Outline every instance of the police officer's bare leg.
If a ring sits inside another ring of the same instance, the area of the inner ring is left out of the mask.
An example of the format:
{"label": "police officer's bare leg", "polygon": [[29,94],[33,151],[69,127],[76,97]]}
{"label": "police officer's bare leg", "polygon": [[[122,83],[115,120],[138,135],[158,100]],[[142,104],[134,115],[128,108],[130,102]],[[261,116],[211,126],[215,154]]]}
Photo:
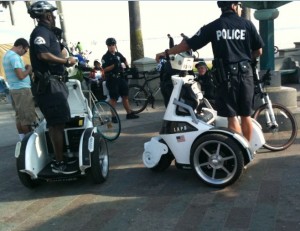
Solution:
{"label": "police officer's bare leg", "polygon": [[228,128],[231,129],[236,132],[242,134],[242,130],[240,124],[240,123],[237,117],[236,116],[234,117],[228,117]]}
{"label": "police officer's bare leg", "polygon": [[124,96],[122,97],[122,101],[125,111],[126,109],[127,114],[130,114],[132,111],[129,104],[128,96]]}
{"label": "police officer's bare leg", "polygon": [[20,140],[22,140],[26,134],[32,131],[32,127],[29,125],[21,125],[21,123],[20,122],[16,122],[16,128],[17,128]]}
{"label": "police officer's bare leg", "polygon": [[253,130],[252,121],[252,120],[250,116],[245,117],[241,116],[241,126],[242,132],[245,138],[249,141],[251,140]]}
{"label": "police officer's bare leg", "polygon": [[117,103],[117,101],[115,100],[116,99],[110,98],[109,102],[112,107],[115,108]]}
{"label": "police officer's bare leg", "polygon": [[63,146],[64,128],[64,124],[61,124],[57,125],[49,126],[49,133],[52,144],[54,151],[56,159],[56,161],[63,161]]}
{"label": "police officer's bare leg", "polygon": [[32,127],[29,125],[23,125],[19,122],[17,122],[16,125],[17,129],[19,134],[26,134],[30,132],[31,130],[32,132]]}

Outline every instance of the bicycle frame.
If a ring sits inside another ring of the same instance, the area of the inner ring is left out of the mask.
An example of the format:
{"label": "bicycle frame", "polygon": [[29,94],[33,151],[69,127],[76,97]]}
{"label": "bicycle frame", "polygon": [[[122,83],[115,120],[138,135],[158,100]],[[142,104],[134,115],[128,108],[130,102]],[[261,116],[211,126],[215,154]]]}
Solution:
{"label": "bicycle frame", "polygon": [[258,90],[259,91],[255,94],[259,94],[262,104],[267,104],[268,110],[267,112],[266,110],[265,117],[267,126],[272,129],[278,128],[278,124],[276,120],[272,106],[272,103],[267,92],[264,89],[263,83],[265,82],[264,78],[269,75],[269,72],[270,70],[267,71],[262,78],[263,79],[260,79],[257,68],[254,65],[253,68],[253,72],[254,76],[255,84]]}
{"label": "bicycle frame", "polygon": [[143,85],[142,86],[145,90],[149,92],[150,96],[155,96],[160,90],[160,86],[156,87],[153,90],[150,86],[149,82],[153,81],[154,80],[159,78],[159,76],[150,77],[146,77],[146,73],[148,73],[147,72],[143,73],[144,74],[143,79],[145,79],[145,81]]}
{"label": "bicycle frame", "polygon": [[93,93],[90,89],[87,90],[82,90],[83,93],[87,93],[88,95],[88,100],[87,98],[88,104],[88,105],[90,108],[91,110],[94,105],[95,107],[95,105],[98,101],[94,94]]}
{"label": "bicycle frame", "polygon": [[[159,76],[149,77],[148,77],[145,75],[150,73],[148,72],[142,72],[143,76],[143,77],[137,79],[144,79],[144,83],[139,86],[144,89],[148,95],[147,98],[139,98],[139,101],[146,101],[146,104],[151,103],[152,103],[152,108],[154,108],[155,97],[160,90],[160,85],[154,88],[151,88],[150,84],[148,84],[154,80],[159,78]],[[132,98],[136,98],[137,95],[133,95],[135,96]],[[139,94],[138,91],[136,94]]]}

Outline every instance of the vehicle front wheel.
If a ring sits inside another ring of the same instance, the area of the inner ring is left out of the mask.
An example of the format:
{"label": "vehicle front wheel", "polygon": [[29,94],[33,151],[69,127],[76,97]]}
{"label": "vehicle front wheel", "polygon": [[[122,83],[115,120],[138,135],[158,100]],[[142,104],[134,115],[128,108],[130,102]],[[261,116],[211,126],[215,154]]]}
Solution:
{"label": "vehicle front wheel", "polygon": [[244,165],[243,155],[241,148],[232,138],[222,134],[207,134],[195,141],[192,147],[190,157],[190,161],[193,169],[199,178],[206,184],[210,186],[221,188],[229,185],[235,182],[239,178],[242,173]]}

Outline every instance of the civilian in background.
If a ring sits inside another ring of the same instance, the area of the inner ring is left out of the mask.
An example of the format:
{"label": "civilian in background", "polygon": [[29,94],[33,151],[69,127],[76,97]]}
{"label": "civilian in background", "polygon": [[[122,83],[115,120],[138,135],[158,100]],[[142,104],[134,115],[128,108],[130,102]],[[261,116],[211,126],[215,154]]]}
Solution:
{"label": "civilian in background", "polygon": [[12,104],[16,114],[16,125],[19,135],[21,141],[26,134],[32,131],[32,125],[35,121],[36,117],[35,109],[35,105],[31,89],[31,80],[29,75],[32,73],[32,68],[29,64],[25,65],[21,57],[29,51],[29,45],[28,41],[23,38],[18,38],[15,42],[12,48],[6,52],[3,58],[3,65],[10,90],[10,94],[12,98]]}

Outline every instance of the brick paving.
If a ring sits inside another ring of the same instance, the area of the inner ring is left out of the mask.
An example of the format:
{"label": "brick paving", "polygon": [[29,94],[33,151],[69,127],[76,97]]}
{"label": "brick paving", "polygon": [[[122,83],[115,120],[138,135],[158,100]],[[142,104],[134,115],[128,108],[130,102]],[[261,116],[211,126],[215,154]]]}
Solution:
{"label": "brick paving", "polygon": [[[266,150],[261,150],[236,183],[224,189],[211,188],[203,184],[191,170],[179,170],[173,165],[163,173],[155,173],[143,166],[142,161],[143,144],[153,136],[157,135],[160,128],[163,111],[163,106],[158,106],[155,110],[150,108],[145,112],[140,114],[141,118],[137,120],[127,121],[123,111],[119,110],[122,121],[122,132],[119,140],[109,143],[110,159],[110,166],[109,179],[103,184],[95,186],[89,178],[82,178],[76,181],[68,182],[45,183],[33,190],[26,189],[20,182],[17,175],[14,154],[14,143],[7,142],[0,145],[0,231],[12,231],[35,230],[39,231],[68,230],[140,231],[223,230],[300,230],[300,173],[299,169],[300,161],[300,141],[298,137],[294,145],[285,151],[277,152],[270,152]],[[0,111],[1,137],[9,136],[8,131],[3,130],[1,119],[2,114]],[[10,126],[14,128],[12,122]]]}

